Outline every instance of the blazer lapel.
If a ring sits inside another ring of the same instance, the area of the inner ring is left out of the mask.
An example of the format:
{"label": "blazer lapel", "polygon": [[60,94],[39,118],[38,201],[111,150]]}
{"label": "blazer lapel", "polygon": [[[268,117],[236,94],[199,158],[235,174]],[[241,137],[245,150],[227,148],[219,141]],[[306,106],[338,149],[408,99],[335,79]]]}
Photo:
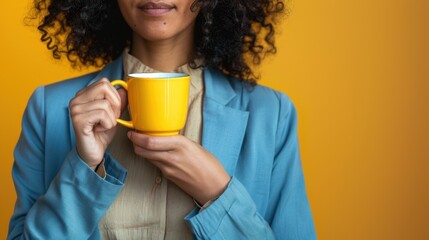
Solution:
{"label": "blazer lapel", "polygon": [[230,176],[234,175],[236,164],[239,156],[247,125],[249,113],[232,107],[231,106],[233,102],[237,102],[237,95],[225,75],[217,71],[206,69],[204,73],[205,89],[205,93],[203,109],[203,124],[202,143],[203,147],[213,154],[223,165]]}

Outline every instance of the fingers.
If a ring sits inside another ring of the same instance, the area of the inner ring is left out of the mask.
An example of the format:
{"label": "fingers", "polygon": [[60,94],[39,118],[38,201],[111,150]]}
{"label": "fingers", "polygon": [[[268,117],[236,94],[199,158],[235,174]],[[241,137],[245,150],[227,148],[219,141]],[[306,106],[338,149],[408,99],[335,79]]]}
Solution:
{"label": "fingers", "polygon": [[133,142],[135,154],[141,157],[151,160],[153,164],[162,169],[166,166],[170,166],[171,164],[176,163],[182,158],[184,153],[188,147],[186,146],[186,142],[188,139],[180,135],[174,136],[163,137],[151,136],[144,134],[131,131],[128,134],[129,139]]}
{"label": "fingers", "polygon": [[97,131],[103,131],[108,130],[116,126],[116,117],[111,105],[107,100],[103,99],[104,100],[97,100],[92,102],[73,105],[70,108],[70,112],[73,117],[72,117],[74,125],[79,129],[82,129],[82,132],[86,134],[90,134],[90,131],[94,130]]}
{"label": "fingers", "polygon": [[163,137],[150,136],[145,134],[138,133],[131,131],[128,134],[129,139],[138,147],[148,150],[155,151],[173,151],[180,147],[184,147],[184,142],[188,140],[184,137],[180,135],[175,136]]}
{"label": "fingers", "polygon": [[94,101],[99,100],[106,99],[111,105],[116,117],[119,117],[121,112],[122,99],[120,94],[118,92],[110,83],[105,77],[95,83],[80,91],[76,95],[71,102],[70,105],[71,106],[77,105]]}

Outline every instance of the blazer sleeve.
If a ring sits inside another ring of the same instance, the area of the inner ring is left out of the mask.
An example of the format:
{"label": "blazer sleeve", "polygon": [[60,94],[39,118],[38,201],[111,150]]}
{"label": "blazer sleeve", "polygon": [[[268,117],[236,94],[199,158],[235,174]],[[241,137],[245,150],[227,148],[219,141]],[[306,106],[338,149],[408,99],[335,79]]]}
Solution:
{"label": "blazer sleeve", "polygon": [[98,222],[121,190],[126,176],[126,170],[106,154],[105,161],[107,175],[104,180],[94,172],[79,158],[76,149],[72,150],[65,159],[57,159],[63,163],[58,173],[50,183],[45,183],[45,165],[49,164],[45,159],[45,120],[44,87],[40,87],[32,95],[23,116],[21,134],[14,152],[15,159],[12,171],[12,175],[17,195],[14,212],[10,221],[8,239],[87,239],[99,236],[98,229]]}
{"label": "blazer sleeve", "polygon": [[282,239],[299,240],[316,239],[314,225],[305,189],[304,180],[300,157],[297,133],[297,120],[295,107],[285,95],[279,93],[280,108],[279,121],[276,137],[275,158],[273,164],[268,204],[268,208],[264,218],[257,210],[255,203],[241,182],[233,177],[224,193],[206,209],[200,213],[195,209],[185,218],[197,239]]}
{"label": "blazer sleeve", "polygon": [[310,207],[306,193],[304,178],[301,162],[297,130],[297,113],[294,105],[284,94],[280,94],[280,100],[281,106],[279,122],[279,127],[277,133],[276,155],[274,161],[274,165],[272,173],[272,181],[269,200],[268,217],[270,224],[275,236],[280,239],[316,239],[315,229]]}

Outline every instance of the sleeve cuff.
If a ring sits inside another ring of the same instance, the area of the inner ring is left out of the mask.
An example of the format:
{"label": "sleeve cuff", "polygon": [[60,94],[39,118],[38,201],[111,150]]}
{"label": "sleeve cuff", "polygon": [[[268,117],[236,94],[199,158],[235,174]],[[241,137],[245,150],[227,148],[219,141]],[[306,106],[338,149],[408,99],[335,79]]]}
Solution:
{"label": "sleeve cuff", "polygon": [[82,187],[90,185],[95,198],[99,198],[108,197],[115,198],[122,188],[125,182],[126,177],[127,173],[126,169],[114,160],[113,160],[109,154],[105,154],[105,160],[104,164],[106,173],[106,177],[104,179],[95,172],[82,160],[78,154],[76,149],[74,149],[69,153],[68,159],[70,166],[74,173],[76,182],[79,185],[83,185]]}
{"label": "sleeve cuff", "polygon": [[104,163],[106,174],[106,181],[109,181],[113,183],[119,183],[124,184],[127,176],[127,170],[122,165],[112,158],[110,154],[106,153],[104,157],[105,161]]}
{"label": "sleeve cuff", "polygon": [[[245,199],[244,201],[248,201],[247,199],[251,199],[247,191],[238,180],[233,177],[227,187],[224,193],[215,201],[203,211],[199,212],[198,208],[193,209],[185,218],[185,220],[196,236],[203,238],[210,236],[217,232],[225,217],[229,215],[230,211],[233,207],[235,205],[242,200]],[[254,204],[252,201],[251,207],[254,208]]]}

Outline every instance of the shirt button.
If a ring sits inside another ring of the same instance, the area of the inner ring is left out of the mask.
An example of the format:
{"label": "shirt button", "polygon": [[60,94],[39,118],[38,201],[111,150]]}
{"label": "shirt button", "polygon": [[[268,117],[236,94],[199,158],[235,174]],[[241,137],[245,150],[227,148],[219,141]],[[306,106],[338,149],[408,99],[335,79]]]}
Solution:
{"label": "shirt button", "polygon": [[162,178],[158,176],[159,177],[156,177],[155,181],[158,185],[159,184],[162,182]]}

